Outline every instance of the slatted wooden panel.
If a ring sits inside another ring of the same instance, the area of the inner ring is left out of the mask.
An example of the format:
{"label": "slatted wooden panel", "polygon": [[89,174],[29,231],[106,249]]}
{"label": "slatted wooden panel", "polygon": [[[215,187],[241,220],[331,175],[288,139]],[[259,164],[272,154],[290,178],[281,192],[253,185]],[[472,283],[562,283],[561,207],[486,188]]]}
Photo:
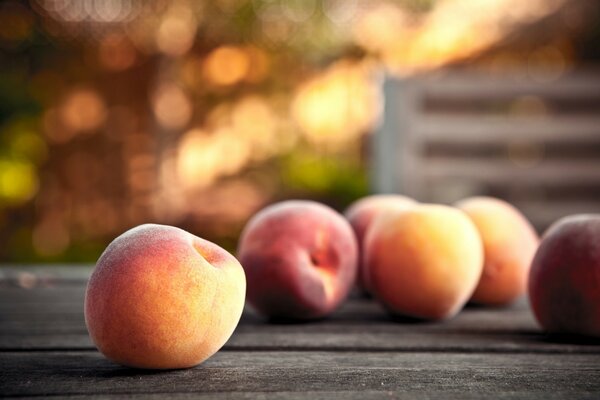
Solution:
{"label": "slatted wooden panel", "polygon": [[22,269],[0,268],[0,397],[94,397],[187,398],[194,397],[223,399],[230,398],[356,399],[387,398],[411,399],[434,398],[463,399],[487,397],[528,399],[597,398],[600,394],[600,343],[571,338],[556,338],[545,335],[538,328],[525,301],[503,309],[468,307],[455,318],[446,322],[430,323],[392,319],[371,299],[354,296],[330,318],[310,323],[289,324],[272,324],[247,309],[235,333],[222,350],[202,365],[192,369],[162,372],[133,370],[113,364],[98,353],[88,338],[83,317],[83,300],[89,268],[36,268]]}
{"label": "slatted wooden panel", "polygon": [[600,213],[600,71],[574,71],[552,81],[541,81],[526,71],[518,75],[495,77],[472,71],[443,71],[436,74],[401,80],[389,79],[384,84],[385,107],[384,120],[380,130],[374,137],[373,180],[375,192],[401,192],[422,201],[451,203],[461,198],[474,195],[490,195],[504,198],[523,210],[541,231],[561,216],[587,212]]}

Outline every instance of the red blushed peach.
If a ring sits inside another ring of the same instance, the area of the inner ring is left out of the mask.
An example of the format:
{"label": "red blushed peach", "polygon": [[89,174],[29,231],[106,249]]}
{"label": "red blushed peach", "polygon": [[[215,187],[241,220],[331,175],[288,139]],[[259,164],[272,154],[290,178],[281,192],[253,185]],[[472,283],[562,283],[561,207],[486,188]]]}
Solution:
{"label": "red blushed peach", "polygon": [[268,207],[256,214],[248,223],[242,233],[238,249],[238,256],[247,276],[248,284],[247,299],[254,308],[265,316],[279,318],[310,319],[323,317],[331,313],[347,296],[355,279],[358,255],[356,240],[350,226],[342,216],[328,207],[312,201],[285,201]]}
{"label": "red blushed peach", "polygon": [[497,199],[486,197],[473,197],[460,202],[455,205],[465,212],[471,219],[477,227],[482,239],[484,247],[484,269],[477,287],[471,299],[472,302],[488,305],[504,305],[512,302],[524,294],[526,290],[530,266],[538,245],[539,239],[537,234],[527,219],[515,208],[507,202]]}
{"label": "red blushed peach", "polygon": [[[385,213],[390,210],[401,209],[406,209],[418,203],[415,200],[401,195],[391,194],[383,194],[364,197],[356,201],[349,206],[344,213],[345,216],[354,230],[357,240],[360,254],[364,254],[364,239],[368,228],[377,216]],[[359,288],[369,292],[369,285],[366,281],[365,270],[362,264],[362,257],[359,257],[359,265],[357,277],[357,285]]]}
{"label": "red blushed peach", "polygon": [[368,231],[365,241],[364,263],[373,294],[391,313],[424,319],[438,320],[452,317],[461,309],[471,296],[479,280],[483,265],[483,246],[479,235],[475,226],[465,214],[459,210],[448,206],[420,204],[405,210],[394,211],[376,219]]}
{"label": "red blushed peach", "polygon": [[589,214],[566,217],[553,224],[544,235],[535,256],[531,267],[528,287],[530,302],[535,315],[541,326],[551,333],[559,333],[576,334],[600,338],[600,215]]}
{"label": "red blushed peach", "polygon": [[126,366],[155,369],[185,368],[197,365],[212,355],[222,347],[234,331],[243,310],[245,295],[245,277],[242,267],[232,255],[218,246],[175,227],[148,224],[131,229],[114,240],[100,257],[88,283],[85,301],[85,320],[90,335],[100,352],[113,361]]}

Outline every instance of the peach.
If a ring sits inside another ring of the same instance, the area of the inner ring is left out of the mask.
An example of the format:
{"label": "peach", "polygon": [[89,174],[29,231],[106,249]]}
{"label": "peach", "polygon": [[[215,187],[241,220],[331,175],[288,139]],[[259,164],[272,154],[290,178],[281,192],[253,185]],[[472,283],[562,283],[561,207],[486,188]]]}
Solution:
{"label": "peach", "polygon": [[357,270],[358,251],[355,237],[349,224],[342,216],[327,206],[311,201],[285,201],[267,207],[255,215],[248,223],[242,233],[238,249],[238,257],[246,273],[248,284],[247,300],[259,313],[272,318],[310,319],[323,317],[331,313],[347,296],[354,282]]}
{"label": "peach", "polygon": [[531,262],[537,248],[539,240],[537,233],[526,218],[515,208],[511,204],[498,199],[486,197],[472,197],[459,202],[455,205],[466,213],[474,223],[480,233],[484,247],[484,269],[477,287],[471,299],[472,302],[487,305],[504,305],[514,301],[526,292],[527,281]]}
{"label": "peach", "polygon": [[[404,209],[417,204],[415,200],[401,195],[391,194],[380,194],[367,196],[357,200],[348,207],[344,213],[345,216],[351,225],[355,233],[357,240],[360,254],[364,253],[364,238],[368,228],[377,216],[391,209],[395,209],[399,208]],[[369,286],[366,280],[364,268],[362,264],[362,257],[359,257],[359,264],[357,278],[357,286],[364,291],[369,292]]]}
{"label": "peach", "polygon": [[85,320],[90,336],[97,347],[108,359],[125,366],[153,369],[168,369],[192,367],[206,360],[223,346],[235,329],[243,311],[245,295],[245,278],[243,269],[236,259],[222,248],[176,227],[150,224],[145,224],[132,229],[117,237],[106,249],[100,257],[88,283],[85,300]]}
{"label": "peach", "polygon": [[563,218],[553,224],[543,236],[539,247],[535,255],[530,272],[528,288],[531,306],[540,325],[548,331],[554,333],[576,334],[600,338],[600,214],[583,214]]}
{"label": "peach", "polygon": [[440,320],[452,317],[461,310],[472,294],[479,280],[483,266],[483,246],[475,225],[464,213],[457,209],[441,205],[419,204],[408,209],[392,211],[383,217],[378,217],[368,231],[365,241],[364,263],[373,294],[391,313],[424,319]]}

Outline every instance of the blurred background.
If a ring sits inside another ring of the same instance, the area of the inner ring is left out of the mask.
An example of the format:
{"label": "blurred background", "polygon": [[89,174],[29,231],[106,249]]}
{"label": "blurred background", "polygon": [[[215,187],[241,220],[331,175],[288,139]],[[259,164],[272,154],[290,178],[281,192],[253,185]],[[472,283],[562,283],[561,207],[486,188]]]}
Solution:
{"label": "blurred background", "polygon": [[[399,191],[425,201],[453,201],[465,195],[486,194],[526,201],[541,231],[554,217],[573,211],[596,211],[600,196],[600,83],[596,71],[600,57],[600,3],[593,0],[217,0],[209,2],[185,0],[37,0],[0,2],[0,262],[94,262],[111,239],[131,227],[148,221],[176,225],[233,250],[241,227],[254,212],[272,202],[293,197],[320,200],[340,210],[357,198],[372,192]],[[548,201],[559,197],[572,206],[546,210]],[[553,131],[552,144],[528,139],[528,126],[538,140]],[[404,102],[423,105],[406,119]],[[498,122],[498,115],[516,115],[518,122]],[[436,125],[414,130],[410,127],[424,121]],[[424,131],[432,144],[413,139]],[[390,90],[381,90],[392,78],[399,83]],[[411,131],[411,140],[392,138]],[[485,141],[489,129],[494,139]],[[519,179],[530,172],[531,180]]]}

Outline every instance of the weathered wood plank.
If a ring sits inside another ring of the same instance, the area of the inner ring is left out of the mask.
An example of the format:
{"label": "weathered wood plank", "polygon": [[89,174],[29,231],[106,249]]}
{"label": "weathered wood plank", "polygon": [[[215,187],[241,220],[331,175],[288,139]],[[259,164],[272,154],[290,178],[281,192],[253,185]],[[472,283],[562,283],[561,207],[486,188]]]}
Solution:
{"label": "weathered wood plank", "polygon": [[6,396],[68,394],[110,394],[212,392],[323,391],[356,391],[360,390],[412,392],[423,396],[430,392],[483,394],[507,391],[536,393],[541,396],[547,393],[568,392],[573,396],[580,394],[600,393],[600,361],[597,355],[572,355],[568,356],[551,354],[462,354],[311,352],[220,352],[199,367],[186,370],[159,372],[133,370],[116,366],[96,353],[84,352],[68,352],[46,353],[25,352],[21,353],[0,353],[0,393]]}
{"label": "weathered wood plank", "polygon": [[[558,343],[540,334],[525,301],[504,309],[467,308],[457,318],[440,323],[418,323],[391,319],[373,300],[353,297],[329,319],[304,324],[268,323],[247,309],[236,332],[224,349],[200,367],[184,371],[146,372],[122,368],[111,363],[95,351],[87,335],[83,318],[84,277],[79,270],[79,278],[70,280],[70,271],[54,285],[35,285],[29,290],[6,280],[0,290],[0,397],[20,396],[131,397],[204,397],[221,399],[234,398],[407,398],[479,398],[486,393],[498,398],[597,398],[600,391],[600,346],[589,343]],[[82,351],[55,351],[62,348]]]}
{"label": "weathered wood plank", "polygon": [[419,80],[427,97],[460,101],[467,100],[487,101],[501,99],[512,99],[523,95],[536,96],[554,99],[577,99],[589,101],[600,99],[600,73],[596,70],[579,70],[564,76],[557,80],[550,83],[540,82],[517,75],[513,76],[509,74],[497,77],[471,70],[463,72],[457,71],[452,71],[445,73],[422,75]]}
{"label": "weathered wood plank", "polygon": [[[570,339],[566,341],[539,333],[502,335],[465,333],[457,334],[407,332],[394,334],[388,333],[317,333],[305,332],[273,333],[266,329],[264,333],[236,331],[222,350],[227,351],[270,351],[274,350],[301,351],[405,352],[416,351],[438,353],[504,353],[527,354],[595,354],[600,358],[600,347],[598,342]],[[0,352],[8,352],[17,350],[28,351],[47,351],[68,350],[91,351],[95,350],[87,334],[83,332],[79,334],[43,335],[0,336]]]}
{"label": "weathered wood plank", "polygon": [[77,285],[86,283],[93,269],[90,264],[71,264],[67,265],[61,264],[53,264],[45,266],[41,265],[23,265],[19,266],[11,265],[4,265],[0,264],[0,288],[13,287],[22,287],[26,288],[43,287],[53,287],[59,285],[66,285],[73,284]]}
{"label": "weathered wood plank", "polygon": [[[0,332],[13,326],[18,330],[25,326],[43,329],[48,328],[47,324],[56,325],[58,320],[72,324],[83,323],[83,307],[85,286],[78,287],[42,288],[31,291],[15,288],[10,288],[0,291],[0,317],[4,324],[0,326]],[[531,329],[535,326],[527,304],[524,300],[510,307],[502,308],[469,307],[453,319],[438,323],[419,323],[407,324],[411,329],[444,330],[448,327],[456,327],[468,329],[477,329],[483,326],[487,329],[501,329],[505,330],[524,329]],[[391,319],[373,299],[354,297],[347,300],[336,313],[326,319],[304,324],[275,324],[272,329],[286,330],[293,326],[309,328],[314,326],[324,330],[330,325],[343,325],[340,329],[347,330],[350,324],[361,327],[384,327],[390,325]],[[242,319],[244,325],[264,325],[265,321],[247,308]]]}
{"label": "weathered wood plank", "polygon": [[557,185],[561,184],[594,185],[600,184],[600,169],[595,168],[596,160],[591,160],[557,161],[559,160],[546,161],[529,166],[520,166],[508,160],[482,160],[447,157],[440,157],[430,160],[424,164],[424,179],[429,183],[453,180],[470,180],[498,184],[536,184]]}
{"label": "weathered wood plank", "polygon": [[414,123],[415,134],[419,136],[419,140],[429,143],[447,143],[468,147],[483,145],[505,145],[512,142],[521,143],[568,144],[585,145],[600,143],[600,118],[594,116],[532,117],[465,115],[458,116],[454,115],[432,114],[425,118],[417,119]]}
{"label": "weathered wood plank", "polygon": [[[536,324],[526,303],[522,301],[509,308],[489,309],[478,307],[468,307],[453,319],[441,322],[419,322],[391,319],[373,299],[351,298],[331,318],[307,323],[270,323],[247,308],[234,335],[224,348],[228,350],[253,349],[258,350],[281,349],[380,351],[435,351],[548,353],[600,353],[600,346],[582,342],[558,343],[542,334]],[[86,331],[83,315],[84,285],[27,290],[16,288],[8,288],[0,292],[0,351],[21,350],[53,350],[60,349],[95,350]]]}
{"label": "weathered wood plank", "polygon": [[[600,143],[600,121],[598,114],[600,103],[600,70],[579,70],[570,72],[551,82],[541,82],[522,76],[508,75],[493,77],[475,70],[445,70],[404,79],[389,78],[385,83],[386,111],[378,139],[382,144],[394,141],[405,144],[401,151],[374,153],[374,164],[385,168],[377,171],[373,180],[376,191],[388,191],[388,187],[395,187],[398,192],[423,201],[436,202],[450,202],[479,193],[512,193],[533,185],[558,188],[571,187],[592,189],[600,184],[600,169],[594,155]],[[528,114],[516,112],[513,105],[526,96],[540,103],[540,112]],[[548,213],[543,206],[540,212],[531,214],[534,224],[541,228],[546,228],[556,214],[553,209]],[[519,160],[519,150],[521,146],[538,145],[531,159]],[[400,155],[406,152],[413,156],[413,165],[405,166]],[[406,113],[399,106],[417,102],[416,112]],[[410,119],[402,122],[403,129],[388,129],[397,126],[397,114]],[[385,187],[379,184],[377,173],[388,176]],[[555,157],[564,147],[569,152],[564,157]],[[571,197],[585,202],[585,196],[575,194]],[[403,86],[415,87],[412,91],[401,90]],[[509,159],[514,149],[515,161]],[[378,160],[382,153],[388,160]],[[410,181],[412,185],[404,185],[404,181]],[[501,157],[506,150],[508,157]]]}
{"label": "weathered wood plank", "polygon": [[[404,321],[394,321],[373,299],[361,298],[351,298],[346,301],[337,312],[328,318],[308,323],[285,323],[267,324],[265,319],[258,316],[247,307],[242,318],[242,326],[247,330],[258,329],[267,326],[271,332],[286,332],[293,330],[324,332],[350,332],[368,329],[374,332],[394,332],[401,327],[411,330],[426,331],[466,330],[471,331],[483,330],[508,332],[517,330],[530,331],[536,328],[526,301],[522,301],[508,308],[496,308],[468,307],[455,318],[444,322],[419,323]],[[3,323],[0,327],[0,333],[11,333],[22,334],[27,329],[34,330],[38,333],[51,333],[54,328],[61,332],[69,332],[69,328],[80,330],[84,328],[83,317],[83,309],[84,287],[70,287],[68,288],[48,288],[31,291],[15,289],[0,291],[0,319]]]}
{"label": "weathered wood plank", "polygon": [[28,289],[13,286],[0,288],[0,313],[5,312],[17,312],[21,310],[27,312],[37,310],[49,311],[56,307],[63,307],[71,305],[76,307],[82,309],[86,287],[84,282],[76,285],[58,285],[42,287],[36,287]]}
{"label": "weathered wood plank", "polygon": [[[260,400],[302,400],[306,399],[355,400],[374,400],[383,399],[410,400],[415,399],[424,400],[433,399],[462,400],[481,399],[484,393],[454,392],[449,392],[443,389],[411,390],[400,391],[385,390],[379,391],[371,390],[361,391],[309,391],[303,392],[281,391],[241,392],[217,392],[201,393],[197,392],[181,393],[146,393],[142,394],[118,393],[88,396],[82,395],[65,396],[61,395],[44,395],[45,398],[66,398],[70,400],[95,399],[120,399],[124,397],[131,399],[172,399],[207,399],[226,400],[230,399],[237,400],[253,399]],[[557,391],[550,393],[544,393],[512,390],[504,388],[502,392],[497,391],[493,393],[485,394],[495,399],[504,400],[508,399],[531,400],[562,400],[566,399],[575,400],[598,400],[598,393],[594,392],[577,391],[576,393],[569,391]],[[39,399],[39,397],[19,396],[18,399]]]}

